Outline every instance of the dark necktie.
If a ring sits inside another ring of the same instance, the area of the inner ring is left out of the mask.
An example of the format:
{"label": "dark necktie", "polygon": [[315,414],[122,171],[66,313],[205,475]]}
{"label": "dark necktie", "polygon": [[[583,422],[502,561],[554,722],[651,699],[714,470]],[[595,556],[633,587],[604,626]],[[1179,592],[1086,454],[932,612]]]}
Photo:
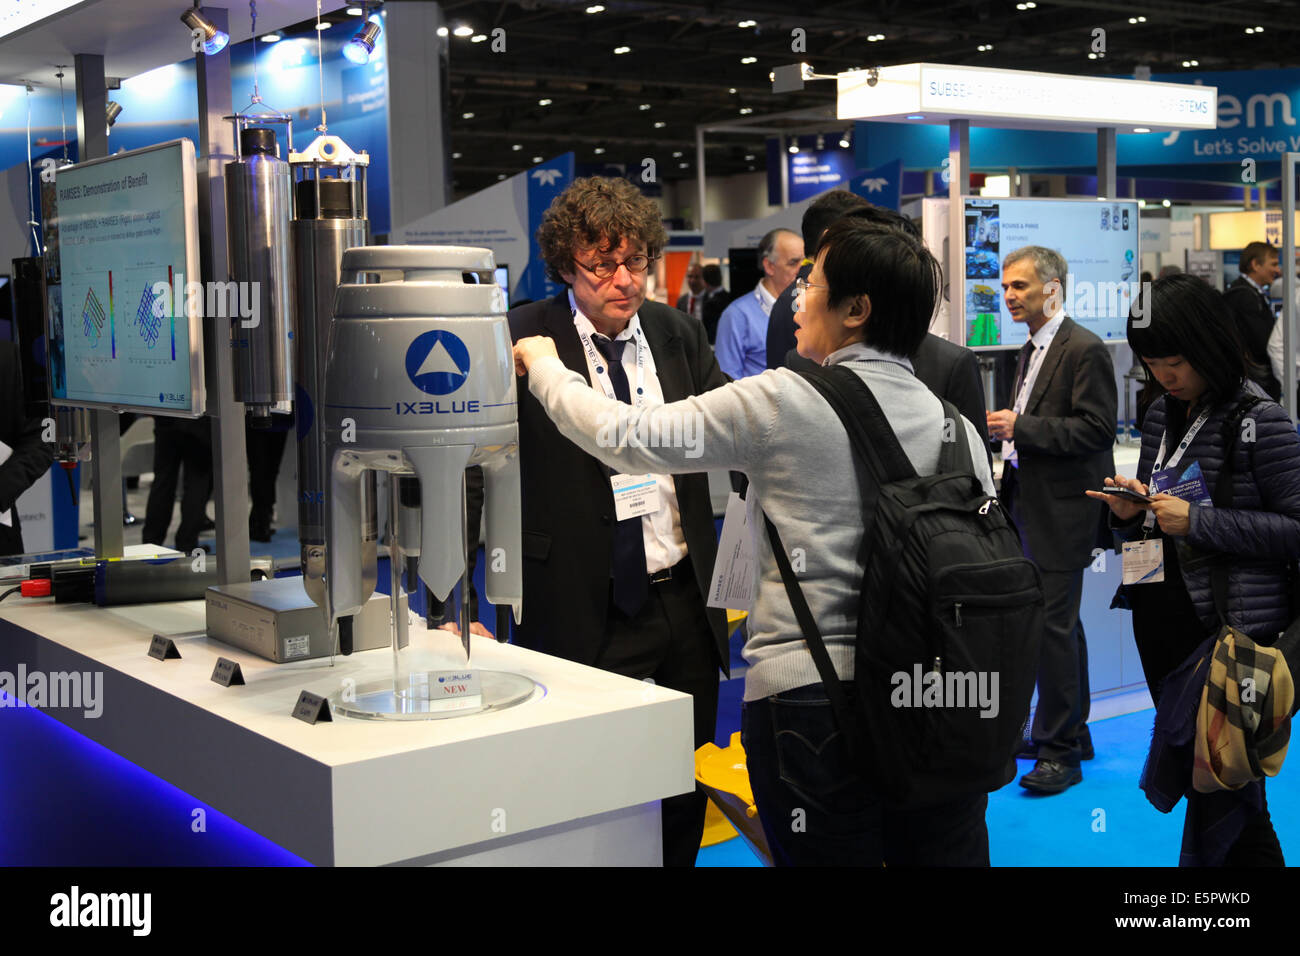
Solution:
{"label": "dark necktie", "polygon": [[[634,517],[615,522],[613,538],[613,569],[614,603],[626,616],[633,617],[638,613],[648,596],[649,584],[641,517]],[[595,346],[605,360],[608,374],[616,396],[622,402],[631,404],[630,385],[621,359],[624,348],[630,340],[613,340],[597,335],[592,338]],[[618,473],[611,469],[611,474]]]}
{"label": "dark necktie", "polygon": [[1022,348],[1019,355],[1014,389],[1011,398],[1011,404],[1014,406],[1026,376],[1028,361],[1034,349],[1034,345],[1031,339]]}

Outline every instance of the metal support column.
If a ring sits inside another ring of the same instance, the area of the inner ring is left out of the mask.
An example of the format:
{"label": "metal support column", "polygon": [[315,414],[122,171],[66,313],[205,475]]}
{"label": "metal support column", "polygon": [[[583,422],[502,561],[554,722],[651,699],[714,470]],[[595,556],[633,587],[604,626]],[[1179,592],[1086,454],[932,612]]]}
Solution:
{"label": "metal support column", "polygon": [[703,232],[705,219],[706,183],[705,148],[704,143],[704,127],[696,125],[697,203],[696,228]]}
{"label": "metal support column", "polygon": [[1297,345],[1295,320],[1296,306],[1295,298],[1296,288],[1295,262],[1296,242],[1294,223],[1296,210],[1296,183],[1297,167],[1300,162],[1300,153],[1288,152],[1283,156],[1281,189],[1282,209],[1282,286],[1283,290],[1282,329],[1283,358],[1282,403],[1294,421],[1297,415],[1296,398],[1297,381],[1295,355]]}
{"label": "metal support column", "polygon": [[[90,411],[92,453],[93,511],[95,552],[98,558],[122,557],[123,552],[123,497],[120,450],[119,414],[111,411]],[[79,54],[74,56],[76,92],[76,112],[79,162],[108,156],[108,143],[106,113],[107,95],[103,55]]]}
{"label": "metal support column", "polygon": [[[251,554],[248,533],[248,473],[243,405],[235,401],[229,317],[204,316],[204,340],[208,409],[212,425],[217,549],[220,582],[224,585],[248,581]],[[201,270],[204,283],[228,280],[224,166],[235,158],[234,124],[221,118],[233,113],[229,46],[216,55],[196,54],[196,69],[199,129],[198,184]],[[221,30],[228,30],[228,11],[206,6],[203,14]]]}
{"label": "metal support column", "polygon": [[1116,127],[1102,127],[1097,130],[1097,196],[1105,198],[1114,198],[1118,197],[1117,186],[1116,145]]}
{"label": "metal support column", "polygon": [[781,208],[788,208],[789,202],[789,163],[785,158],[788,153],[787,139],[785,135],[781,135],[778,140],[778,150],[780,166],[781,200]]}
{"label": "metal support column", "polygon": [[951,340],[959,344],[965,343],[965,287],[963,263],[965,247],[965,216],[962,198],[969,190],[970,155],[969,144],[970,120],[950,120],[949,125],[949,239],[946,269],[949,289],[950,329]]}

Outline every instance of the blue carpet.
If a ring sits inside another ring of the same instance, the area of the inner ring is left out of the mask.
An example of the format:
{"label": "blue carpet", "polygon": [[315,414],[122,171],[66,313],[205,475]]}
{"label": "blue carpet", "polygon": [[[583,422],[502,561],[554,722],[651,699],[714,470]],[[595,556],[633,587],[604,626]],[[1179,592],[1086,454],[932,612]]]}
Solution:
{"label": "blue carpet", "polygon": [[[991,861],[994,866],[1112,867],[1175,866],[1178,860],[1185,804],[1181,803],[1169,814],[1161,814],[1148,803],[1137,784],[1145,759],[1155,711],[1149,710],[1090,723],[1097,758],[1083,764],[1084,782],[1056,796],[1033,796],[1015,781],[990,796],[987,818]],[[1300,859],[1300,771],[1286,766],[1279,777],[1268,783],[1268,806],[1286,858],[1293,863]],[[739,837],[700,851],[696,866],[756,866],[761,865]],[[719,742],[724,724],[738,723],[739,718],[724,714],[720,703]],[[1031,761],[1020,761],[1021,773],[1032,769]]]}

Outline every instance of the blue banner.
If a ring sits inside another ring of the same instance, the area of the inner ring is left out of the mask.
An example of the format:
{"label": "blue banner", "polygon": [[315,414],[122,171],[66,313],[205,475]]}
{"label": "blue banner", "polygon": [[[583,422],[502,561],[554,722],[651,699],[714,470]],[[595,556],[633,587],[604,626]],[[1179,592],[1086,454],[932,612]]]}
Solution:
{"label": "blue banner", "polygon": [[849,185],[852,192],[880,207],[898,211],[901,204],[903,177],[903,164],[900,159],[864,172],[860,170],[853,175]]}
{"label": "blue banner", "polygon": [[511,295],[511,301],[524,297],[536,300],[547,299],[559,293],[565,286],[551,280],[547,275],[536,237],[544,215],[554,199],[562,193],[574,180],[574,154],[570,152],[525,172],[527,184],[527,198],[529,259],[522,278]]}

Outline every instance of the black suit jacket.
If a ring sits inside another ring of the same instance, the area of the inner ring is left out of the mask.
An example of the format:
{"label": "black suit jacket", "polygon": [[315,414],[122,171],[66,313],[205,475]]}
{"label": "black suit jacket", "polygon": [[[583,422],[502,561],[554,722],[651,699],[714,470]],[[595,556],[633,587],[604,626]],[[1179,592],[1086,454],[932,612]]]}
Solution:
{"label": "black suit jacket", "polygon": [[[769,316],[766,344],[767,368],[778,368],[787,363],[786,358],[791,351],[796,349],[797,342],[795,334],[796,328],[794,320],[794,300],[793,293],[795,284],[793,281],[776,299]],[[798,271],[797,278],[807,279],[813,268],[812,264],[804,264]]]}
{"label": "black suit jacket", "polygon": [[26,416],[18,349],[13,343],[3,342],[0,346],[0,439],[12,449],[11,456],[0,467],[0,512],[13,508],[12,527],[0,525],[0,555],[20,554],[24,551],[16,504],[17,498],[48,469],[53,459],[53,445],[41,441],[42,425],[40,420]]}
{"label": "black suit jacket", "polygon": [[[591,665],[596,662],[604,643],[612,562],[614,504],[608,468],[563,437],[528,389],[526,378],[519,383],[519,418],[524,576],[523,620],[516,628],[516,642],[537,651]],[[638,312],[666,402],[674,402],[726,383],[706,338],[702,324],[668,306],[646,301]],[[702,473],[673,475],[684,537],[701,595],[708,593],[716,555],[717,541],[707,476]],[[510,310],[508,318],[513,341],[535,334],[553,338],[559,357],[568,368],[588,377],[587,365],[565,290],[554,298]],[[718,667],[730,670],[725,610],[705,608],[702,600],[699,613],[706,614],[713,634]]]}
{"label": "black suit jacket", "polygon": [[[926,336],[917,352],[911,359],[915,376],[937,396],[952,403],[964,417],[970,420],[981,437],[987,455],[991,458],[988,442],[985,399],[978,358],[972,350],[956,345],[931,333]],[[816,363],[804,358],[792,349],[786,354],[784,365],[796,371],[814,367]]]}
{"label": "black suit jacket", "polygon": [[1011,480],[1017,484],[1023,525],[1020,529],[1038,566],[1047,571],[1077,570],[1088,566],[1105,528],[1106,505],[1086,496],[1085,491],[1101,488],[1104,479],[1115,475],[1113,448],[1116,437],[1118,399],[1111,354],[1100,338],[1066,317],[1048,349],[1023,412],[1014,423],[1014,438],[1019,465],[1013,480],[1005,472],[1002,485],[1004,500]]}
{"label": "black suit jacket", "polygon": [[1251,370],[1251,377],[1261,385],[1272,399],[1279,400],[1281,385],[1272,373],[1267,346],[1276,318],[1268,299],[1244,276],[1240,276],[1225,289],[1224,298],[1237,321],[1239,331],[1249,358],[1259,367]]}
{"label": "black suit jacket", "polygon": [[721,315],[732,299],[729,293],[725,288],[719,287],[712,290],[706,289],[704,302],[702,306],[702,321],[706,331],[709,344],[712,345],[716,339],[716,333]]}

